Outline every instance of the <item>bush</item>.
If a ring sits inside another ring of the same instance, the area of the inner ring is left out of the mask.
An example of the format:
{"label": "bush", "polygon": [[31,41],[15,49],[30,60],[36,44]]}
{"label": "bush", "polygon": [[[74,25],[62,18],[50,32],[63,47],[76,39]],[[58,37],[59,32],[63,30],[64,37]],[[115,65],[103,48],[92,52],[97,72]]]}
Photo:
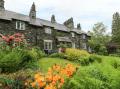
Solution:
{"label": "bush", "polygon": [[32,88],[27,88],[25,84],[27,82],[26,79],[30,80],[32,75],[34,75],[34,73],[35,71],[28,69],[26,70],[22,70],[15,72],[12,74],[12,73],[8,75],[9,74],[4,74],[0,75],[0,82],[1,86],[0,84],[0,89],[34,89]]}
{"label": "bush", "polygon": [[115,60],[117,59],[111,61],[111,65],[116,69],[120,69],[120,60]]}
{"label": "bush", "polygon": [[52,54],[48,57],[57,58],[61,58],[65,59],[65,54],[63,53],[56,53]]}
{"label": "bush", "polygon": [[9,79],[2,77],[0,77],[0,85],[1,83],[0,89],[11,89],[13,86],[14,80]]}
{"label": "bush", "polygon": [[18,52],[12,51],[12,52],[5,55],[1,58],[0,59],[0,68],[2,68],[2,72],[10,72],[14,71],[18,69],[19,65],[22,61],[22,57],[23,57],[21,53],[22,52]]}
{"label": "bush", "polygon": [[79,59],[80,58],[85,57],[89,57],[90,55],[87,51],[83,50],[75,49],[71,48],[67,48],[65,54],[68,60],[74,61]]}
{"label": "bush", "polygon": [[99,63],[103,62],[102,61],[102,58],[100,56],[96,55],[91,55],[89,58],[89,60],[92,64],[92,62],[97,61]]}
{"label": "bush", "polygon": [[79,61],[80,65],[85,66],[89,65],[89,58],[88,57],[84,57],[79,59],[78,58],[78,63]]}
{"label": "bush", "polygon": [[120,53],[115,53],[117,54],[109,54],[109,56],[118,57],[120,57]]}
{"label": "bush", "polygon": [[111,83],[108,81],[110,80],[109,75],[106,75],[105,72],[101,71],[103,70],[98,70],[100,69],[96,66],[91,66],[91,65],[88,67],[81,67],[76,74],[75,76],[74,74],[74,77],[66,82],[63,88],[64,89],[113,89],[115,88],[111,88]]}
{"label": "bush", "polygon": [[94,76],[89,76],[91,75],[87,73],[87,70],[82,70],[82,72],[80,71],[71,79],[67,81],[64,85],[62,89],[111,89],[110,86],[110,85],[103,81],[98,79],[94,78]]}
{"label": "bush", "polygon": [[31,55],[34,59],[39,59],[45,56],[45,53],[40,50],[36,48],[33,48],[28,52],[30,56]]}
{"label": "bush", "polygon": [[3,73],[4,72],[14,72],[20,69],[25,68],[30,68],[28,67],[33,68],[34,66],[36,70],[37,66],[37,62],[36,64],[37,59],[38,59],[44,56],[44,52],[43,54],[42,52],[37,50],[38,49],[33,49],[29,50],[25,49],[20,49],[19,47],[17,48],[13,48],[12,50],[8,51],[1,50],[0,53],[0,67]]}

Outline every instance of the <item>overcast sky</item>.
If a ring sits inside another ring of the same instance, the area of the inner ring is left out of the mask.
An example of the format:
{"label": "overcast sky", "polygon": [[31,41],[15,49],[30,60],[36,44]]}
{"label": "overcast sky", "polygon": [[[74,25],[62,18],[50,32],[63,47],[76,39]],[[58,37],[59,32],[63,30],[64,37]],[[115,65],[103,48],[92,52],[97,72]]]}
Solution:
{"label": "overcast sky", "polygon": [[81,23],[82,29],[85,31],[91,30],[93,25],[97,22],[103,22],[107,27],[108,25],[109,32],[111,28],[112,17],[113,13],[118,11],[119,13],[120,7],[120,0],[5,0],[5,7],[8,11],[9,10],[21,13],[28,15],[29,13],[30,8],[33,2],[35,2],[37,11],[37,17],[42,18],[40,19],[45,19],[50,20],[52,14],[54,14],[56,17],[57,22],[62,23],[69,18],[72,17],[74,18],[75,26],[77,23]]}

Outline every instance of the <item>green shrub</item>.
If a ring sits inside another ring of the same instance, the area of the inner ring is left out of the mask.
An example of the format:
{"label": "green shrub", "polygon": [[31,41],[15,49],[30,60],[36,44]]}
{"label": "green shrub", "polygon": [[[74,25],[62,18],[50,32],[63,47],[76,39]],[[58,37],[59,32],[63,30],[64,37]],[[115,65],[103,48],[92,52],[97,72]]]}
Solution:
{"label": "green shrub", "polygon": [[113,54],[109,54],[109,56],[118,57],[120,57],[120,53],[117,53]]}
{"label": "green shrub", "polygon": [[120,60],[115,60],[117,59],[111,61],[111,65],[116,69],[120,69]]}
{"label": "green shrub", "polygon": [[108,82],[108,78],[105,74],[104,76],[104,73],[97,68],[98,69],[92,69],[88,72],[90,75],[90,76],[95,78],[96,79],[106,82]]}
{"label": "green shrub", "polygon": [[88,57],[85,57],[78,59],[78,61],[82,66],[86,66],[89,65],[89,58]]}
{"label": "green shrub", "polygon": [[54,53],[52,54],[48,57],[57,58],[61,58],[65,59],[65,54],[63,53]]}
{"label": "green shrub", "polygon": [[40,50],[36,48],[33,48],[28,52],[30,56],[31,55],[34,59],[39,59],[45,56],[45,53]]}
{"label": "green shrub", "polygon": [[26,70],[22,70],[15,72],[12,74],[13,73],[9,74],[4,74],[0,75],[0,89],[32,89],[34,88],[29,88],[25,86],[25,84],[26,80],[30,80],[31,78],[31,76],[33,76],[35,71],[28,69]]}
{"label": "green shrub", "polygon": [[36,70],[37,66],[37,63],[35,62],[39,60],[36,59],[43,57],[44,56],[44,52],[43,54],[41,51],[36,50],[38,49],[34,49],[30,50],[24,49],[15,48],[13,49],[9,52],[7,50],[7,52],[3,50],[4,51],[0,51],[0,67],[3,73],[4,72],[13,72],[23,68],[30,68],[28,67],[32,68],[35,67]]}
{"label": "green shrub", "polygon": [[90,55],[87,51],[83,50],[75,49],[71,48],[67,48],[65,54],[68,60],[74,61],[79,59],[80,58],[85,57],[89,57]]}
{"label": "green shrub", "polygon": [[1,83],[0,89],[11,89],[13,86],[14,80],[9,79],[4,77],[0,77],[0,85]]}
{"label": "green shrub", "polygon": [[0,59],[0,69],[1,67],[3,72],[4,72],[17,70],[19,65],[22,61],[21,59],[22,57],[20,53],[19,52],[15,53],[17,52],[12,52],[8,54],[5,55],[7,56],[2,56],[4,57]]}
{"label": "green shrub", "polygon": [[96,55],[91,55],[89,58],[89,60],[92,64],[92,62],[97,61],[99,63],[103,62],[102,61],[102,58],[100,56]]}
{"label": "green shrub", "polygon": [[110,85],[108,85],[110,84],[102,80],[105,79],[102,77],[103,79],[99,78],[99,74],[101,76],[103,76],[103,74],[101,74],[101,72],[96,71],[99,73],[94,72],[93,74],[89,73],[90,71],[91,73],[94,68],[93,66],[92,70],[91,68],[85,69],[81,69],[76,73],[78,74],[74,75],[75,76],[71,79],[65,82],[64,87],[63,85],[63,89],[112,89]]}

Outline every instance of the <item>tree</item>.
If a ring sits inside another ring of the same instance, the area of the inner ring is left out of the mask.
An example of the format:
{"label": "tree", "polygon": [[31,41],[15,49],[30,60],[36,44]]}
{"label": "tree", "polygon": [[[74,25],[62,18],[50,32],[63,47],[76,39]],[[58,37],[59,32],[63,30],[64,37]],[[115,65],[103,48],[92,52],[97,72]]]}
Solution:
{"label": "tree", "polygon": [[99,23],[94,24],[92,31],[89,33],[91,36],[91,40],[89,40],[89,43],[94,52],[99,54],[103,54],[107,53],[107,48],[106,47],[107,43],[111,40],[110,37],[111,39],[110,35],[105,31],[107,31],[107,27],[101,22],[97,22]]}
{"label": "tree", "polygon": [[120,43],[120,16],[118,12],[114,13],[113,15],[112,28],[112,41],[116,43]]}

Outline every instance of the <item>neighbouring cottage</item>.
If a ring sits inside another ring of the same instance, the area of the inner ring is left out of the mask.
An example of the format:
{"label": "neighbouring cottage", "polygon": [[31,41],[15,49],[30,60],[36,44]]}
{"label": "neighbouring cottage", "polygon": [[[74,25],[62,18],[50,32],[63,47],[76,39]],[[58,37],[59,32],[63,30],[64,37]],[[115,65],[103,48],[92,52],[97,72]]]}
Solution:
{"label": "neighbouring cottage", "polygon": [[76,29],[74,26],[74,23],[73,18],[71,18],[66,21],[62,24],[57,23],[53,14],[50,21],[45,20],[38,18],[36,18],[36,10],[34,2],[33,4],[30,11],[29,16],[18,13],[11,11],[5,10],[4,5],[4,0],[0,0],[0,33],[5,34],[11,34],[19,32],[19,33],[23,33],[26,37],[27,41],[32,45],[40,47],[42,50],[49,51],[54,51],[58,50],[58,46],[61,44],[64,44],[68,46],[69,47],[77,48],[80,49],[84,49],[90,51],[90,48],[88,44],[88,40],[90,39],[90,35],[89,35],[81,30],[81,28],[80,24],[78,24]]}

